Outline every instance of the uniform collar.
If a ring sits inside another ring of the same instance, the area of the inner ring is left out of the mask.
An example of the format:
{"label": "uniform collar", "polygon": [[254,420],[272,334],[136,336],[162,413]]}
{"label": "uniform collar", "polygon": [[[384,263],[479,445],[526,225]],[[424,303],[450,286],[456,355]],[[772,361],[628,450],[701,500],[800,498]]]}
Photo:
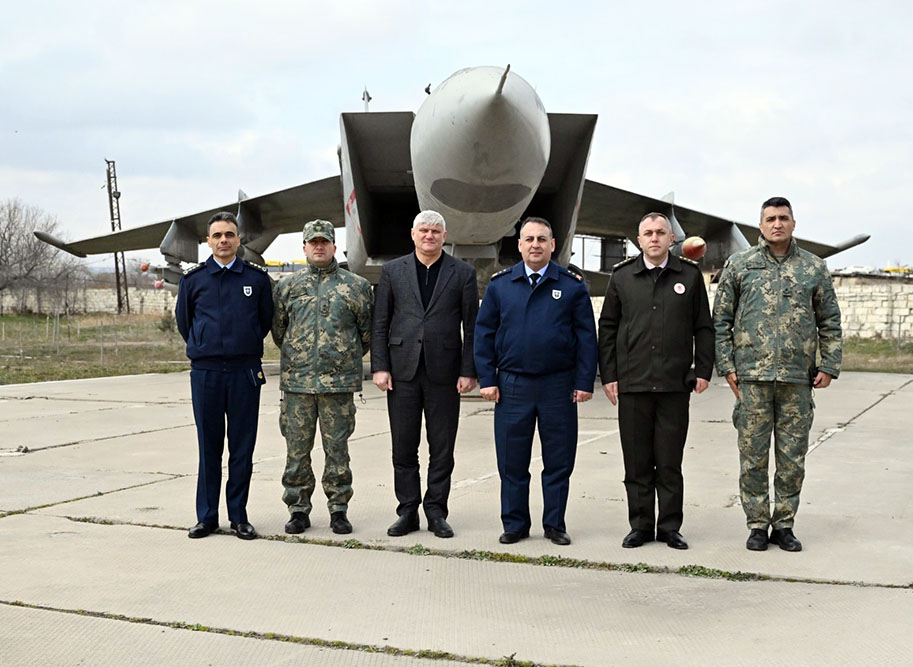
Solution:
{"label": "uniform collar", "polygon": [[337,260],[334,257],[329,265],[325,267],[319,267],[314,265],[308,264],[307,265],[308,270],[313,273],[318,274],[327,274],[335,272],[337,270],[338,264]]}
{"label": "uniform collar", "polygon": [[[511,272],[511,280],[523,279],[529,283],[529,274],[534,273],[522,260],[514,266]],[[537,272],[542,276],[542,279],[557,279],[558,275],[558,269],[556,264],[550,260],[548,264]]]}
{"label": "uniform collar", "polygon": [[[645,268],[649,270],[657,267],[646,259],[645,255],[641,252],[641,261]],[[667,253],[667,254],[663,261],[657,266],[660,268],[665,268],[669,262],[670,257],[672,253]]]}
{"label": "uniform collar", "polygon": [[778,258],[772,251],[768,243],[762,234],[758,236],[758,246],[759,250],[773,261],[784,260],[792,256],[796,252],[797,244],[795,238],[791,238],[789,246],[786,253],[781,257]]}
{"label": "uniform collar", "polygon": [[[670,270],[678,272],[682,270],[681,260],[677,256],[670,252],[667,256],[664,266],[664,270]],[[636,266],[635,273],[639,273],[648,271],[643,253],[641,253],[635,264]]]}
{"label": "uniform collar", "polygon": [[228,267],[224,267],[212,256],[206,260],[207,269],[209,273],[216,273],[223,270],[227,270],[236,273],[242,273],[243,261],[236,255],[232,262]]}

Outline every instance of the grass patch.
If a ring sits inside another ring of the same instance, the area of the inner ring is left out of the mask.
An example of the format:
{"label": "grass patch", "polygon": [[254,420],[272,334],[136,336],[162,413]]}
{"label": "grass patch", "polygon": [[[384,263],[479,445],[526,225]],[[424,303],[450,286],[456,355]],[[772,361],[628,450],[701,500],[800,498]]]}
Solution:
{"label": "grass patch", "polygon": [[386,645],[377,645],[299,636],[270,632],[247,631],[188,622],[159,620],[147,617],[134,617],[101,611],[65,608],[29,603],[18,600],[11,601],[0,599],[0,605],[67,614],[177,630],[233,636],[268,641],[288,643],[315,647],[401,657],[409,657],[437,661],[456,662],[471,665],[484,665],[492,667],[563,667],[561,666],[516,659],[516,653],[500,658],[461,655],[447,651],[427,649],[403,649]]}
{"label": "grass patch", "polygon": [[[39,315],[7,315],[0,317],[0,385],[58,380],[181,371],[188,370],[190,366],[185,354],[185,344],[178,333],[171,313],[118,315],[99,313],[58,318]],[[266,360],[277,360],[280,354],[268,335],[264,343]]]}
{"label": "grass patch", "polygon": [[[189,369],[184,343],[177,331],[171,313],[116,315],[107,312],[56,318],[43,315],[5,315],[0,318],[0,385],[7,384],[164,372],[177,372]],[[844,341],[843,371],[913,373],[913,341],[899,342],[893,339],[871,338],[849,338]],[[264,342],[264,361],[277,361],[280,353],[268,335]]]}
{"label": "grass patch", "polygon": [[844,341],[843,356],[843,371],[852,371],[898,373],[913,373],[913,341],[899,341],[895,339],[873,338],[864,339],[860,338],[848,338]]}

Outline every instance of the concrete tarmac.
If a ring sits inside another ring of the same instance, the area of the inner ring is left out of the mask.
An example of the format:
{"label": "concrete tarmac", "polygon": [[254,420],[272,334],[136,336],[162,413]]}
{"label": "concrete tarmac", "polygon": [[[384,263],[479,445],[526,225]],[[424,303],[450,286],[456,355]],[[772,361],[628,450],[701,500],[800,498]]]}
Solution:
{"label": "concrete tarmac", "polygon": [[[620,548],[628,528],[616,412],[601,392],[580,408],[579,446],[567,516],[571,546],[556,546],[542,537],[539,444],[533,451],[531,498],[534,527],[530,538],[510,547],[499,544],[499,483],[493,445],[492,406],[475,396],[463,399],[449,518],[457,536],[442,540],[423,530],[398,539],[385,534],[396,513],[385,397],[366,382],[350,447],[356,491],[348,512],[355,531],[346,537],[331,533],[322,489],[315,491],[312,527],[299,538],[283,534],[287,511],[281,500],[285,447],[278,428],[278,377],[270,374],[264,392],[248,515],[263,539],[246,542],[229,535],[223,502],[222,531],[203,540],[189,540],[185,532],[194,522],[197,451],[187,373],[0,386],[0,665],[349,665],[357,667],[446,667],[470,664],[603,665],[913,665],[913,460],[913,375],[847,373],[816,396],[817,410],[796,532],[805,547],[801,553],[746,551],[747,531],[738,496],[738,456],[731,419],[733,397],[721,379],[692,401],[690,433],[684,462],[686,552],[653,542],[635,550]],[[318,439],[313,459],[318,480],[324,463]]]}

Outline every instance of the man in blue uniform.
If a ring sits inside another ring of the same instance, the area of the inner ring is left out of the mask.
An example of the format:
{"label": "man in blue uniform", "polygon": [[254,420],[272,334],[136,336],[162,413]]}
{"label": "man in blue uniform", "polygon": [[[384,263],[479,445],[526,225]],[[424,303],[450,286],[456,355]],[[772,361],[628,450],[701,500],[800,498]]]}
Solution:
{"label": "man in blue uniform", "polygon": [[474,351],[480,389],[483,398],[495,402],[495,441],[501,485],[501,517],[504,531],[498,541],[509,545],[529,536],[531,521],[529,510],[530,462],[533,436],[538,423],[542,455],[543,525],[546,538],[559,545],[571,544],[565,525],[565,512],[577,445],[577,404],[591,399],[594,385],[597,355],[595,322],[590,296],[580,276],[550,261],[556,246],[549,223],[541,218],[528,218],[521,224],[519,248],[523,261],[492,276],[481,305],[476,324]]}
{"label": "man in blue uniform", "polygon": [[221,479],[221,462],[227,423],[229,459],[226,499],[231,530],[241,539],[254,539],[257,533],[248,521],[246,510],[258,421],[260,389],[265,382],[261,364],[264,337],[269,332],[273,315],[271,283],[264,269],[236,257],[241,242],[235,215],[222,211],[210,218],[207,240],[213,254],[207,261],[186,271],[179,286],[175,312],[178,328],[187,345],[186,354],[191,360],[191,393],[199,447],[199,468],[196,500],[197,524],[189,530],[189,538],[205,537],[218,528],[218,513]]}

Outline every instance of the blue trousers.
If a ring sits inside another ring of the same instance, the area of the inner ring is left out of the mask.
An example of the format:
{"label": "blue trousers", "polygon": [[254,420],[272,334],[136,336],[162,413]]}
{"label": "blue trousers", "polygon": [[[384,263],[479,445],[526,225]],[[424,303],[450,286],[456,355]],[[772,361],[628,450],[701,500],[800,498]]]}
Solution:
{"label": "blue trousers", "polygon": [[237,524],[248,521],[246,510],[253,464],[252,460],[258,424],[260,388],[263,382],[260,368],[254,370],[248,369],[216,370],[191,370],[191,393],[199,447],[199,467],[196,500],[197,520],[211,526],[218,525],[222,459],[227,422],[228,448],[228,479],[225,490],[229,521]]}
{"label": "blue trousers", "polygon": [[495,437],[498,467],[501,480],[501,517],[504,531],[527,532],[531,526],[529,503],[530,466],[533,435],[538,424],[543,464],[541,479],[543,498],[543,527],[566,531],[565,514],[569,490],[569,480],[574,467],[577,443],[577,405],[572,401],[574,371],[529,377],[500,371],[498,381],[500,398],[495,407]]}

